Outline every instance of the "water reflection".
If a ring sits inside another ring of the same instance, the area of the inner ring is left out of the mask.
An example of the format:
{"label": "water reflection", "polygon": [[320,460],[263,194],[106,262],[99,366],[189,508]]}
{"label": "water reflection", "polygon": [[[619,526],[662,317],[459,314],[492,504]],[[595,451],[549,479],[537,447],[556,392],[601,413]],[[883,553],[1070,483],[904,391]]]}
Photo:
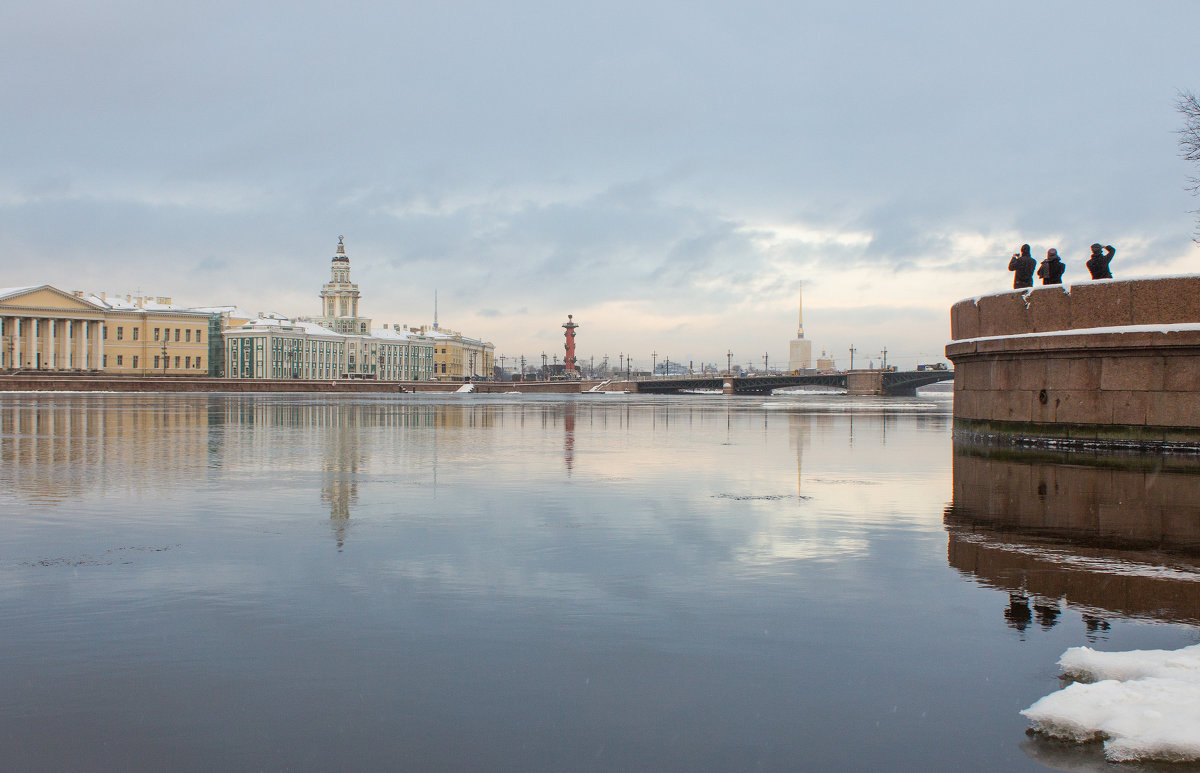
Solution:
{"label": "water reflection", "polygon": [[1200,465],[1184,459],[1049,454],[987,448],[965,443],[955,443],[953,466],[953,503],[945,512],[950,565],[983,583],[1009,592],[1010,602],[1003,615],[1010,626],[1022,632],[1035,624],[1045,629],[1056,625],[1062,603],[1082,608],[1089,639],[1109,629],[1112,616],[1200,624]]}

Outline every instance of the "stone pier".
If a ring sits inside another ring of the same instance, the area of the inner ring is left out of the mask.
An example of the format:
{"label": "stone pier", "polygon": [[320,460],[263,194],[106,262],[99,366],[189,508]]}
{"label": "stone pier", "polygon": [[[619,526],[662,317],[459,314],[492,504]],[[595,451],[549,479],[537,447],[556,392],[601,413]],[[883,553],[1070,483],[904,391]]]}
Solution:
{"label": "stone pier", "polygon": [[954,406],[955,430],[1017,442],[1071,447],[1164,448],[1200,450],[1200,275],[1155,279],[1107,280],[1000,293],[958,302],[951,311],[951,341],[945,350],[956,369]]}

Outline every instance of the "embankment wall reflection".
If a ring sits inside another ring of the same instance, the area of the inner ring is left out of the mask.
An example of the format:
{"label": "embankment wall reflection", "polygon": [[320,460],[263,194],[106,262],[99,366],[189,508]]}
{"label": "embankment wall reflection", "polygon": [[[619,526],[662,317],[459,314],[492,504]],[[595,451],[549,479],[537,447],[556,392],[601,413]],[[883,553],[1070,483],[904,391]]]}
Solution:
{"label": "embankment wall reflection", "polygon": [[956,443],[953,464],[953,502],[945,511],[949,565],[983,583],[1009,592],[1012,600],[1006,616],[1016,628],[1030,622],[1035,612],[1043,626],[1053,625],[1059,601],[1101,614],[1200,624],[1200,464],[1165,464],[1161,458],[1040,454]]}

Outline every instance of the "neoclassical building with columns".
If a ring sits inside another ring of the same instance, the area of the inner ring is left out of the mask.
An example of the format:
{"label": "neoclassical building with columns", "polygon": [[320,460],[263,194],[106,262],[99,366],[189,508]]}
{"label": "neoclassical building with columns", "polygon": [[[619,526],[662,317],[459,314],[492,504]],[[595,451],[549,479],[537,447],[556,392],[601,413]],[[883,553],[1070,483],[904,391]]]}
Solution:
{"label": "neoclassical building with columns", "polygon": [[125,297],[111,299],[42,285],[0,289],[0,371],[33,370],[96,372],[115,375],[209,375],[214,364],[210,358],[209,337],[220,330],[212,314],[175,308],[168,298]]}

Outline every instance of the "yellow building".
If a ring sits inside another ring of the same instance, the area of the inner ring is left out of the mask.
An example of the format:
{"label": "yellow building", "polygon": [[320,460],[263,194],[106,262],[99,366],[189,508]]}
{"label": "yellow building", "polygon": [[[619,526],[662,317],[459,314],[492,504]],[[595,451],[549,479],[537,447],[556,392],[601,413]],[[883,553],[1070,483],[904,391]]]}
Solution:
{"label": "yellow building", "polygon": [[211,314],[173,307],[169,298],[126,297],[113,299],[78,292],[69,293],[48,285],[0,289],[0,370],[98,371],[115,375],[210,375],[209,337],[215,332]]}
{"label": "yellow building", "polygon": [[469,379],[492,379],[494,375],[494,344],[467,337],[456,331],[422,326],[418,328],[408,328],[409,332],[418,334],[432,341],[434,348],[434,380],[449,381],[465,381]]}

